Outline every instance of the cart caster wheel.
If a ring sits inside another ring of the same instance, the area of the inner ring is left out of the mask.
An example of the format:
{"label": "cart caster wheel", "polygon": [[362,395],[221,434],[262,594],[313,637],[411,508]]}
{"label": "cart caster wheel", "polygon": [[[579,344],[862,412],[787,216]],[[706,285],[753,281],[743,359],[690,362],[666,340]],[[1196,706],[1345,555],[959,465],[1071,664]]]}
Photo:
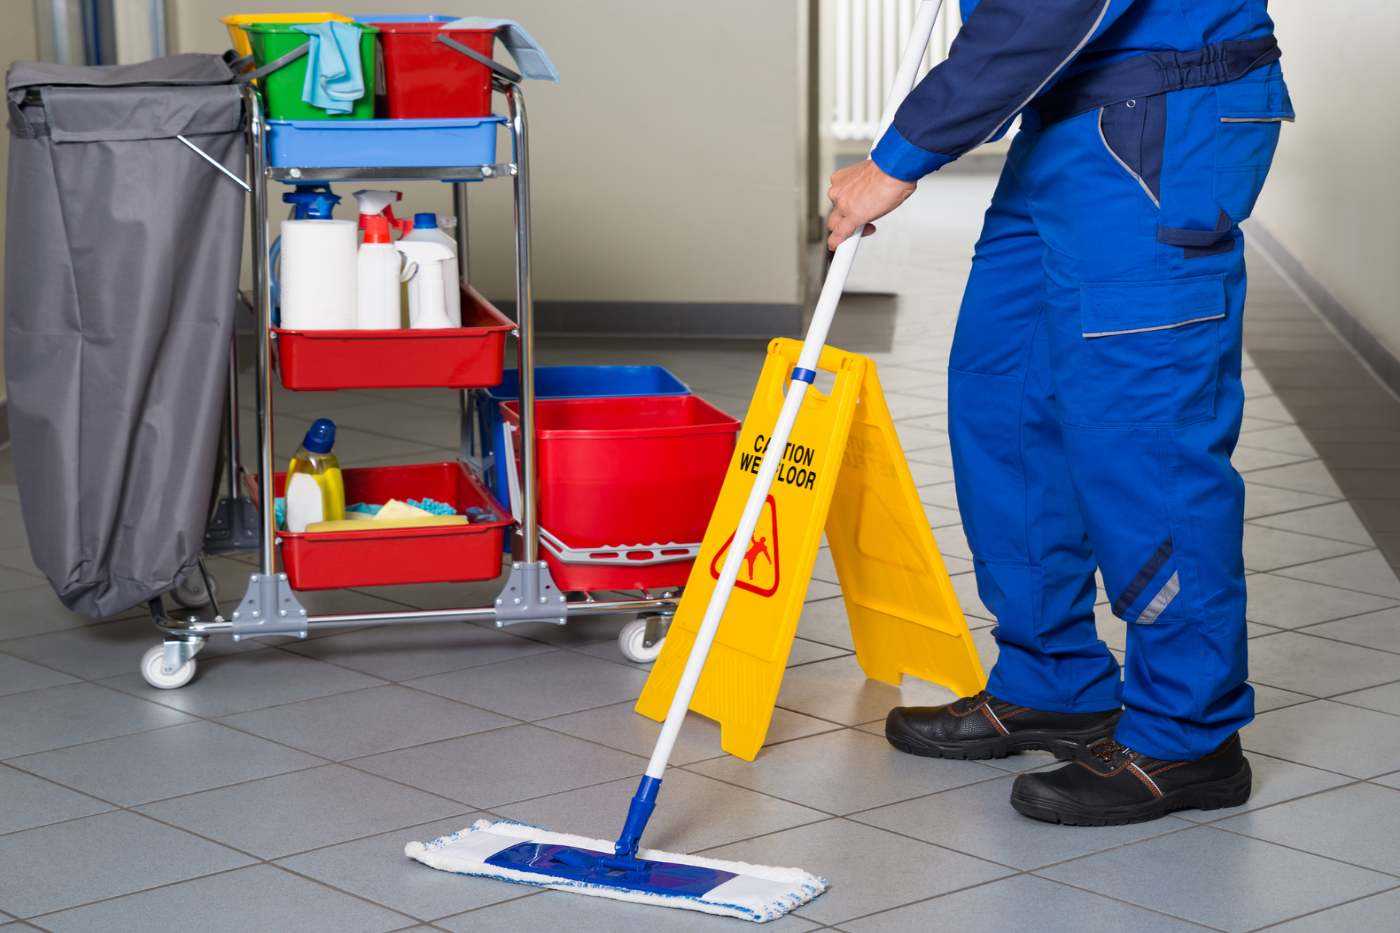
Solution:
{"label": "cart caster wheel", "polygon": [[645,645],[647,624],[647,619],[637,619],[626,624],[619,633],[619,648],[626,659],[635,663],[651,663],[657,659],[664,643],[664,637],[659,639],[649,647]]}
{"label": "cart caster wheel", "polygon": [[144,653],[141,664],[141,674],[149,685],[158,689],[168,690],[181,688],[192,680],[196,672],[197,664],[194,658],[188,660],[173,672],[168,674],[163,670],[164,656],[164,646],[157,644]]}
{"label": "cart caster wheel", "polygon": [[213,597],[217,597],[218,585],[216,580],[210,575],[210,588],[206,588],[201,573],[196,569],[184,577],[169,594],[174,601],[185,609],[201,609],[211,605]]}

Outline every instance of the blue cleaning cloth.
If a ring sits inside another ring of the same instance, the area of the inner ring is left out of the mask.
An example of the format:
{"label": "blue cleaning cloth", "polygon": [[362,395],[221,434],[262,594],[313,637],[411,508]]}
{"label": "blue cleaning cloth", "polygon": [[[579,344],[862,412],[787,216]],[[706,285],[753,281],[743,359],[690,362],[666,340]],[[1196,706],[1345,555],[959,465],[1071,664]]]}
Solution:
{"label": "blue cleaning cloth", "polygon": [[324,22],[312,24],[297,24],[294,28],[310,37],[306,75],[302,91],[302,101],[330,113],[350,113],[354,103],[364,96],[365,88],[359,48],[362,29],[353,24],[338,22]]}
{"label": "blue cleaning cloth", "polygon": [[515,62],[520,73],[526,78],[559,82],[559,75],[555,66],[540,44],[515,20],[480,17],[465,17],[443,24],[442,29],[474,29],[481,30],[494,29]]}
{"label": "blue cleaning cloth", "polygon": [[[450,505],[428,497],[422,499],[409,499],[405,500],[408,505],[421,509],[435,515],[454,515],[459,513]],[[346,511],[363,513],[369,515],[376,515],[382,508],[382,504],[355,503],[347,506]]]}

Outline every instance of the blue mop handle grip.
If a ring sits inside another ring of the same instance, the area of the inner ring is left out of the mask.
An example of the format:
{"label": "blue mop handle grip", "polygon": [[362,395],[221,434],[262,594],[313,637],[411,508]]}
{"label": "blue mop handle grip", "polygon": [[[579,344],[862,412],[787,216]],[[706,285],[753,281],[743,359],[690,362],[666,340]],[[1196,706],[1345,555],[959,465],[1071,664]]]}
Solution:
{"label": "blue mop handle grip", "polygon": [[629,859],[635,857],[641,837],[654,809],[662,780],[644,774],[630,803],[623,829],[615,845],[615,854],[620,857]]}

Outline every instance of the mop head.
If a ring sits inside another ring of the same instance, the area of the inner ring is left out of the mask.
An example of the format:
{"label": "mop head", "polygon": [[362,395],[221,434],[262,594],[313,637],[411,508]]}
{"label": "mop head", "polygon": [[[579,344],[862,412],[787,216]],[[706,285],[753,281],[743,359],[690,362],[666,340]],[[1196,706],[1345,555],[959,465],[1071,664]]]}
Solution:
{"label": "mop head", "polygon": [[544,831],[518,822],[479,820],[467,829],[423,843],[410,841],[405,848],[405,855],[438,870],[633,902],[694,910],[758,922],[775,920],[820,895],[827,887],[826,880],[799,869],[763,866],[643,849],[637,854],[642,866],[635,870],[609,868],[600,860],[613,855],[612,842]]}

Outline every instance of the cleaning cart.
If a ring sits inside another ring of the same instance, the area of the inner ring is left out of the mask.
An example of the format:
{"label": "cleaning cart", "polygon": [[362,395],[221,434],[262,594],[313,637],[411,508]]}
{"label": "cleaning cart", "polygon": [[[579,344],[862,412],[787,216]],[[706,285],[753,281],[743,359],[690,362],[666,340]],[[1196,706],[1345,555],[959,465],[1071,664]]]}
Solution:
{"label": "cleaning cart", "polygon": [[[468,45],[450,39],[443,44],[471,60],[505,101],[507,114],[378,120],[278,118],[265,111],[266,77],[245,87],[252,214],[253,301],[257,324],[256,399],[258,470],[248,479],[259,516],[259,563],[239,604],[225,615],[157,619],[164,636],[142,659],[142,674],[152,686],[169,689],[187,684],[195,674],[197,654],[210,637],[306,636],[313,629],[452,621],[489,621],[500,627],[527,622],[565,623],[582,615],[636,615],[619,637],[625,653],[638,660],[655,655],[677,604],[679,586],[618,593],[568,592],[556,582],[543,552],[538,474],[528,121],[521,75]],[[462,327],[439,330],[363,331],[299,331],[274,324],[268,235],[270,190],[277,185],[353,182],[431,180],[451,184],[458,223],[455,236],[462,287]],[[301,534],[278,530],[274,504],[282,480],[273,463],[273,378],[290,390],[433,387],[460,393],[462,459],[451,463],[345,469],[347,500],[425,494],[488,519],[460,526]],[[506,538],[512,534],[514,561],[492,605],[456,609],[332,614],[311,614],[297,598],[296,591],[372,585],[496,579]],[[472,183],[509,180],[514,195],[515,321],[511,321],[469,285],[468,188]],[[507,337],[516,338],[518,401],[514,414],[518,487],[507,510],[481,477],[479,459],[471,456],[473,393],[501,384]],[[509,139],[509,161],[496,161],[496,138],[502,128]],[[729,418],[727,442],[731,450],[738,424]],[[679,564],[689,557],[674,552],[663,559]]]}

